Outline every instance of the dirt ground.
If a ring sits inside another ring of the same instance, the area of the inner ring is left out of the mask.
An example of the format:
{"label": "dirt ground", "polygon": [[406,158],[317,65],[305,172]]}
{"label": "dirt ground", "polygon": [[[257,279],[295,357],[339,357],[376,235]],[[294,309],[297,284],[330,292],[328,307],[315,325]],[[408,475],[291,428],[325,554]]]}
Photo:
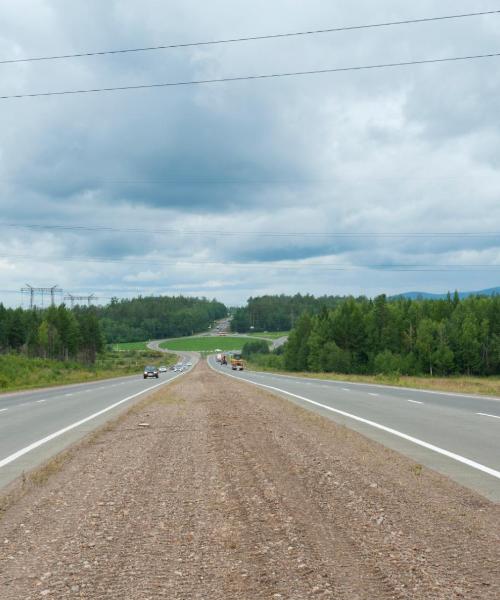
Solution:
{"label": "dirt ground", "polygon": [[248,385],[219,376],[202,363],[193,372],[167,388],[80,447],[46,481],[32,489],[5,511],[0,521],[0,596],[1,600],[78,599],[154,600],[158,598],[226,600],[333,598],[338,600],[500,598],[500,513],[499,506],[334,423]]}

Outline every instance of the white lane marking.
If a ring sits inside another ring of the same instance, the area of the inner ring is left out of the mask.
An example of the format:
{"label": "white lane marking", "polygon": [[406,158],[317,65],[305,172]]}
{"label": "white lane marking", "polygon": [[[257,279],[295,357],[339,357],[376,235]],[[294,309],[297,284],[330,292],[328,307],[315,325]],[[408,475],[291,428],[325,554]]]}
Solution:
{"label": "white lane marking", "polygon": [[154,385],[114,403],[111,405],[97,412],[92,414],[87,417],[53,433],[21,449],[1,460],[0,461],[0,468],[5,466],[31,451],[60,436],[78,427],[87,422],[92,420],[124,403],[129,401],[143,394],[172,381],[178,377],[178,375],[168,380]]}
{"label": "white lane marking", "polygon": [[[341,415],[383,431],[427,449],[447,457],[490,475],[500,480],[500,471],[491,468],[472,460],[434,445],[409,435],[378,423],[326,405],[320,403],[310,399],[273,386],[255,382],[251,380],[224,373],[226,376],[245,381],[256,386],[265,388],[285,394],[337,414]],[[214,369],[209,363],[210,368]]]}
{"label": "white lane marking", "polygon": [[350,389],[348,388],[342,388],[343,391],[350,391]]}
{"label": "white lane marking", "polygon": [[378,393],[368,393],[368,395],[376,397],[380,396],[379,395]]}
{"label": "white lane marking", "polygon": [[37,403],[41,403],[46,402],[46,399],[41,399],[36,401]]}
{"label": "white lane marking", "polygon": [[68,393],[63,396],[67,397],[73,396],[73,393]]}
{"label": "white lane marking", "polygon": [[499,419],[500,419],[500,416],[488,414],[486,413],[475,413],[478,415],[488,417]]}
{"label": "white lane marking", "polygon": [[[407,387],[392,386],[381,384],[356,382],[346,381],[345,383],[356,386],[366,386],[397,391],[410,391],[420,393],[457,397],[461,397],[476,400],[493,400],[500,401],[500,396],[488,396],[448,392],[435,390]],[[341,383],[341,380],[329,380],[316,377],[307,378],[303,377],[288,375],[274,374],[273,378],[277,378],[288,379],[294,381],[312,381],[316,383],[328,382],[329,385]],[[250,371],[252,370],[246,372],[255,375],[269,375],[269,372]]]}
{"label": "white lane marking", "polygon": [[416,401],[411,399],[407,399],[407,402],[416,404],[421,405],[424,403],[420,401]]}
{"label": "white lane marking", "polygon": [[3,408],[5,409],[0,409],[0,412],[4,412],[8,410],[9,409]]}

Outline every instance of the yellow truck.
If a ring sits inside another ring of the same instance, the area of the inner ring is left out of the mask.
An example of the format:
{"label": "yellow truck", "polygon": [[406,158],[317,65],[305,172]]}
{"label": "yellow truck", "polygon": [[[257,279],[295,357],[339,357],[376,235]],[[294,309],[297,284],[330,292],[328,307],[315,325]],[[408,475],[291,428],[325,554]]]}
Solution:
{"label": "yellow truck", "polygon": [[230,362],[232,370],[244,370],[244,362],[242,358],[241,354],[236,353],[232,355]]}

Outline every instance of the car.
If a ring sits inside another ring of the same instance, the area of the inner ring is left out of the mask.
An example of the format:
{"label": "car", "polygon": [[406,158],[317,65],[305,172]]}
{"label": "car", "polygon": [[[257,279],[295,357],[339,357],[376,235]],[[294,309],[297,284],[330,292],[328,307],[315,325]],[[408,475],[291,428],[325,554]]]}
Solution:
{"label": "car", "polygon": [[191,364],[193,363],[190,362],[186,363],[186,365],[187,367],[191,367],[193,365]]}
{"label": "car", "polygon": [[160,366],[158,370],[159,370],[160,373],[163,373],[167,372],[167,367],[165,366]]}
{"label": "car", "polygon": [[144,369],[143,375],[144,379],[151,377],[159,378],[159,371],[157,367],[153,366],[146,366]]}

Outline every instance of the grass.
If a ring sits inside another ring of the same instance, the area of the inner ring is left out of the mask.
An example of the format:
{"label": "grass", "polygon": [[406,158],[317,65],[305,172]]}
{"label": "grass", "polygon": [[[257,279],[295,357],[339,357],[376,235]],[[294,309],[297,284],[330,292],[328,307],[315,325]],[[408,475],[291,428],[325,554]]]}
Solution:
{"label": "grass", "polygon": [[269,339],[273,340],[286,336],[288,336],[290,332],[288,331],[280,332],[254,332],[243,334],[253,337]]}
{"label": "grass", "polygon": [[139,350],[147,350],[147,343],[149,343],[145,341],[143,342],[135,342],[117,343],[112,345],[112,349],[115,351]]}
{"label": "grass", "polygon": [[436,391],[493,396],[500,396],[500,377],[495,376],[487,377],[459,376],[440,377],[420,376],[354,375],[350,374],[328,373],[292,372],[272,368],[248,362],[248,368],[258,371],[265,371],[285,375],[316,379],[344,381],[348,382],[378,384],[406,388],[426,389]]}
{"label": "grass", "polygon": [[222,351],[237,350],[241,350],[245,343],[245,339],[240,337],[220,336],[193,336],[195,337],[177,338],[161,343],[161,347],[174,351],[186,351],[213,352],[219,349]]}
{"label": "grass", "polygon": [[149,350],[129,350],[127,351],[111,351],[99,356],[94,365],[86,365],[75,362],[66,362],[48,359],[33,358],[14,354],[0,355],[0,392],[5,392],[49,386],[64,385],[117,377],[140,373],[147,363],[170,365],[176,362],[176,356]]}

